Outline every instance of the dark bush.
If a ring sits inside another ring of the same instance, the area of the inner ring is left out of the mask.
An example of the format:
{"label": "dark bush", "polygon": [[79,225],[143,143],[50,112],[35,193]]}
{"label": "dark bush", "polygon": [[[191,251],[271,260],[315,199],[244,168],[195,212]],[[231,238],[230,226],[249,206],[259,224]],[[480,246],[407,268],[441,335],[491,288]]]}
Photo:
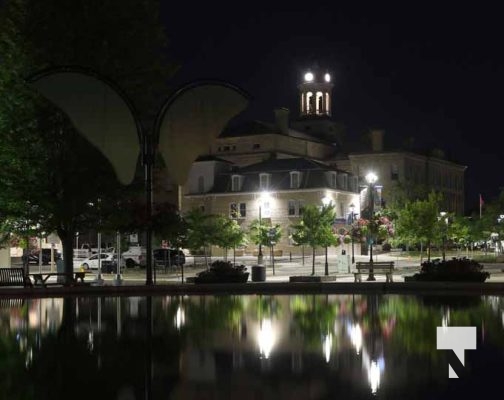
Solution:
{"label": "dark bush", "polygon": [[196,275],[195,282],[198,283],[215,283],[238,282],[247,282],[249,274],[244,265],[233,265],[230,261],[216,260],[211,264],[209,269],[201,272]]}
{"label": "dark bush", "polygon": [[382,246],[382,251],[386,252],[390,252],[391,250],[391,244],[389,243],[384,243]]}
{"label": "dark bush", "polygon": [[413,276],[413,280],[420,281],[460,281],[483,282],[489,278],[490,274],[483,270],[483,265],[473,260],[465,258],[452,258],[454,259],[443,261],[439,259],[434,259],[430,261],[423,262],[421,265],[421,271]]}

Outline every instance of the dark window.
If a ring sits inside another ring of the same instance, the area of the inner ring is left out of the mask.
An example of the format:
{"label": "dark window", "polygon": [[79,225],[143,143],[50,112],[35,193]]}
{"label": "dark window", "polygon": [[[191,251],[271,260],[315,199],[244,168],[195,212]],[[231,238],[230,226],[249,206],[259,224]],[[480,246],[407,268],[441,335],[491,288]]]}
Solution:
{"label": "dark window", "polygon": [[296,214],[296,201],[294,200],[289,200],[288,205],[288,215],[291,216],[295,216]]}
{"label": "dark window", "polygon": [[230,212],[229,214],[231,218],[237,218],[238,216],[238,211],[237,204],[235,203],[230,203]]}

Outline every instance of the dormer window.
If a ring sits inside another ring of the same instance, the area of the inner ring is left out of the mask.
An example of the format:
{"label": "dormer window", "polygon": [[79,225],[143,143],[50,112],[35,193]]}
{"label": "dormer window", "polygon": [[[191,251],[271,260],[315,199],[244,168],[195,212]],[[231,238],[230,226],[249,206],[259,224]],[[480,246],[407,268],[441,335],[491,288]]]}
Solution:
{"label": "dormer window", "polygon": [[290,173],[290,188],[293,189],[297,189],[300,187],[301,181],[301,173],[297,171],[293,171],[291,172]]}
{"label": "dormer window", "polygon": [[243,176],[239,175],[232,175],[232,181],[231,179],[232,185],[232,186],[231,190],[234,192],[240,191],[242,186],[243,178]]}
{"label": "dormer window", "polygon": [[337,173],[334,171],[332,171],[327,174],[328,179],[329,183],[329,187],[333,188],[337,188]]}
{"label": "dormer window", "polygon": [[199,176],[198,179],[198,193],[204,193],[205,191],[205,189],[204,176]]}
{"label": "dormer window", "polygon": [[342,177],[342,189],[344,190],[348,190],[348,176],[347,174],[343,174]]}
{"label": "dormer window", "polygon": [[259,174],[259,184],[260,190],[266,190],[270,188],[271,180],[271,174],[264,173],[260,173],[262,174]]}
{"label": "dormer window", "polygon": [[391,180],[398,180],[399,178],[399,173],[397,164],[392,164],[391,167]]}

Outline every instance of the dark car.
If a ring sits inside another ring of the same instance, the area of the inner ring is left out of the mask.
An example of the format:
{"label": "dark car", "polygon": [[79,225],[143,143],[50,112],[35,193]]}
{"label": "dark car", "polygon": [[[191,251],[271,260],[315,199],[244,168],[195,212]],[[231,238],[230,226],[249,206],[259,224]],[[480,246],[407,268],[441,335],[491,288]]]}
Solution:
{"label": "dark car", "polygon": [[180,250],[176,249],[155,249],[153,252],[153,256],[154,262],[156,266],[164,267],[177,266],[181,266],[185,264],[185,257],[184,253]]}
{"label": "dark car", "polygon": [[[42,250],[42,265],[46,265],[50,264],[51,260],[51,249],[45,248],[43,249]],[[32,252],[29,256],[29,263],[38,265],[39,263],[39,251],[34,251],[36,252]],[[54,251],[54,260],[55,262],[60,259],[61,259],[61,255],[55,248]]]}

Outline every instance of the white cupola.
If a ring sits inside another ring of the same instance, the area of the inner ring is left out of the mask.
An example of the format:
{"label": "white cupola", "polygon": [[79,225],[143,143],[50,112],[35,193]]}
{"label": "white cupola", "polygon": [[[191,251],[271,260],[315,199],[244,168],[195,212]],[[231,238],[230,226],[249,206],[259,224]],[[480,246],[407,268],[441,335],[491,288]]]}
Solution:
{"label": "white cupola", "polygon": [[324,116],[331,116],[331,94],[333,86],[331,82],[331,75],[328,71],[324,71],[317,67],[304,71],[302,81],[298,86],[300,97],[300,117],[311,116],[317,117]]}

